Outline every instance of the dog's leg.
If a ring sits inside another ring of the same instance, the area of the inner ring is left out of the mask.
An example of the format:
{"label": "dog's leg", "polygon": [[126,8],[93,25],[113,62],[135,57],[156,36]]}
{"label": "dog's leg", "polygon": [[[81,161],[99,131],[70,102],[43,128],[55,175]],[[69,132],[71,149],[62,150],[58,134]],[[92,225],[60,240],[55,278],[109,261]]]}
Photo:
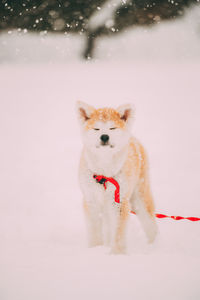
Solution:
{"label": "dog's leg", "polygon": [[103,210],[102,221],[103,237],[103,241],[105,246],[110,246],[111,242],[111,221],[109,211],[110,207],[107,205],[106,204]]}
{"label": "dog's leg", "polygon": [[152,243],[155,239],[157,232],[157,227],[155,217],[153,200],[151,194],[149,187],[147,187],[144,189],[136,190],[132,196],[131,201],[133,209],[138,217],[149,242]]}
{"label": "dog's leg", "polygon": [[102,245],[103,241],[102,240],[102,219],[101,212],[98,208],[93,205],[88,203],[84,200],[83,204],[85,213],[87,226],[88,234],[88,239],[89,247],[94,247],[98,245]]}
{"label": "dog's leg", "polygon": [[113,235],[111,249],[111,253],[116,254],[118,254],[125,253],[126,249],[126,238],[125,234],[126,232],[126,228],[129,212],[129,205],[127,200],[123,200],[119,207],[116,207],[115,214],[115,225],[113,229]]}

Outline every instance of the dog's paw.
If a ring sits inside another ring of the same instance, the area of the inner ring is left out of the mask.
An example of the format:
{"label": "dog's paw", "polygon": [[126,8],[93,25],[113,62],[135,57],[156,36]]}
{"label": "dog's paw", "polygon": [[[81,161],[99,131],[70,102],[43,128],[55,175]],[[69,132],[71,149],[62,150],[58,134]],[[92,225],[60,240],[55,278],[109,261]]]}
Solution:
{"label": "dog's paw", "polygon": [[111,248],[110,254],[118,255],[122,255],[126,254],[126,247],[119,246],[115,246]]}
{"label": "dog's paw", "polygon": [[158,229],[156,223],[155,223],[151,225],[146,233],[148,241],[148,243],[153,243],[155,241],[158,231]]}
{"label": "dog's paw", "polygon": [[88,246],[90,248],[103,245],[103,241],[101,240],[91,240],[93,241],[89,241]]}

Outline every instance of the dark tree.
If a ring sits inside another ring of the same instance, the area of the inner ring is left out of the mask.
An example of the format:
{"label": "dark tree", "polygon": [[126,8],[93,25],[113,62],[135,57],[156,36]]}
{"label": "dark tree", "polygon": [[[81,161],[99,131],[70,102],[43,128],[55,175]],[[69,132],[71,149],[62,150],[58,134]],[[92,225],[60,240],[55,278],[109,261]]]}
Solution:
{"label": "dark tree", "polygon": [[151,26],[159,23],[163,20],[172,20],[183,15],[186,8],[195,3],[198,3],[198,0],[141,0],[131,0],[127,4],[123,4],[117,8],[114,14],[113,23],[110,27],[105,24],[103,24],[94,30],[88,30],[87,35],[88,36],[86,50],[85,48],[84,57],[86,58],[90,58],[93,56],[94,46],[96,39],[104,35],[112,35],[121,32],[129,27],[144,26]]}

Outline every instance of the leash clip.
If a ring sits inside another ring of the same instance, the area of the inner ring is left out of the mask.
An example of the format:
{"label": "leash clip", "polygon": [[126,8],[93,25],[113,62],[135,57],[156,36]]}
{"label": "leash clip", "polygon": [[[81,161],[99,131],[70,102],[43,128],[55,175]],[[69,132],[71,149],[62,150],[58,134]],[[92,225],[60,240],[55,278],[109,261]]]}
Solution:
{"label": "leash clip", "polygon": [[105,176],[100,175],[96,176],[98,175],[93,175],[93,178],[97,180],[95,181],[100,184],[103,184],[105,189],[108,188],[106,186],[107,178],[103,177]]}

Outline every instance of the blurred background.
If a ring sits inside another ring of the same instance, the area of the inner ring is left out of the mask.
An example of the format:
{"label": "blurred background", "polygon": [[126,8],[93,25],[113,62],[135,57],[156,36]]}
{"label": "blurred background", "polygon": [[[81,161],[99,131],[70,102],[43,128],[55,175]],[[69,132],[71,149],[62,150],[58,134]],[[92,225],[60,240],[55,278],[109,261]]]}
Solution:
{"label": "blurred background", "polygon": [[115,59],[131,57],[131,59],[147,59],[154,60],[162,57],[167,58],[186,59],[195,57],[199,58],[200,48],[200,10],[198,5],[199,0],[95,0],[83,0],[63,1],[59,0],[39,1],[26,0],[12,1],[2,0],[0,4],[0,29],[1,33],[0,40],[0,62],[13,61],[27,62],[34,61],[43,61],[50,62],[61,61],[66,62],[72,58],[81,59]]}
{"label": "blurred background", "polygon": [[87,299],[144,300],[149,299],[162,300],[200,300],[199,278],[200,260],[200,222],[176,221],[169,219],[157,219],[159,234],[155,245],[148,245],[136,216],[130,215],[127,237],[127,255],[112,256],[105,246],[88,249],[86,229],[82,206],[82,196],[78,182],[78,167],[82,144],[75,106],[77,100],[84,101],[95,107],[111,106],[115,107],[128,102],[135,106],[133,133],[147,149],[150,166],[149,170],[151,185],[157,213],[172,215],[200,217],[200,184],[200,146],[199,137],[200,93],[199,89],[200,67],[200,6],[198,0],[73,0],[69,1],[43,0],[1,0],[0,5],[0,300],[72,300]]}

